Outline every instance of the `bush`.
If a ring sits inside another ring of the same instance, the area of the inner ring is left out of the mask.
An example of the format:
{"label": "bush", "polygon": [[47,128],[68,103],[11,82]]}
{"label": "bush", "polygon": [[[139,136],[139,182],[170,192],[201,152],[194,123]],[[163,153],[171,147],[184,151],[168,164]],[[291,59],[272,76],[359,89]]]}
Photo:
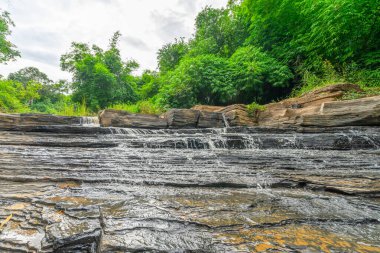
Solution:
{"label": "bush", "polygon": [[278,91],[281,92],[281,88],[289,87],[289,82],[293,75],[288,67],[267,54],[260,49],[252,46],[248,46],[240,48],[232,55],[231,60],[235,65],[236,72],[234,80],[237,91],[237,102],[244,103],[249,103],[253,101],[268,102],[279,96]]}
{"label": "bush", "polygon": [[156,115],[160,114],[164,112],[164,110],[150,101],[140,101],[135,104],[117,104],[109,107],[109,109],[123,110],[132,113],[150,114],[154,114]]}
{"label": "bush", "polygon": [[258,104],[255,102],[252,103],[248,105],[247,106],[247,110],[250,117],[253,117],[258,113],[256,112],[263,111],[266,109],[266,106]]}

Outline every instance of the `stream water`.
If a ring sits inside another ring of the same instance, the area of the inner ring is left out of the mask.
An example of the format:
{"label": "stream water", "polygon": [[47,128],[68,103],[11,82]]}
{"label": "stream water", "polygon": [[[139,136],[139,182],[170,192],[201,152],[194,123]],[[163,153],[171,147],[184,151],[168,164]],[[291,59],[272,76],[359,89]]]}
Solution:
{"label": "stream water", "polygon": [[11,218],[0,231],[0,252],[380,252],[380,128],[355,128],[287,130],[252,128],[165,130],[142,130],[88,126],[98,123],[87,119],[82,126],[36,128],[31,132],[0,132],[0,223],[12,214]]}

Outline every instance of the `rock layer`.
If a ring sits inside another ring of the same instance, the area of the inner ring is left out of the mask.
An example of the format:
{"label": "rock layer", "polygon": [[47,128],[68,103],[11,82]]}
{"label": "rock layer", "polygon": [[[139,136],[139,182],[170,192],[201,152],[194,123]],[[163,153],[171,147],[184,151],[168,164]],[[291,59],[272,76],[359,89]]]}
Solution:
{"label": "rock layer", "polygon": [[378,252],[380,248],[378,233],[380,228],[379,202],[380,190],[380,133],[377,127],[315,128],[281,129],[275,128],[178,129],[152,130],[61,126],[67,133],[60,133],[56,125],[34,132],[0,132],[0,223],[13,214],[0,233],[0,252],[246,252],[324,252]]}
{"label": "rock layer", "polygon": [[298,98],[293,98],[266,105],[266,109],[258,113],[256,121],[262,126],[282,127],[302,125],[303,126],[317,126],[321,127],[344,126],[348,126],[373,125],[380,126],[379,108],[380,106],[380,96],[376,96],[367,98],[344,101],[340,100],[345,92],[352,90],[361,91],[357,85],[349,84],[337,84],[320,89],[306,94]]}
{"label": "rock layer", "polygon": [[[125,111],[108,109],[99,112],[99,121],[101,126],[106,127],[156,129],[201,128],[217,128],[241,126],[259,126],[283,128],[292,128],[301,126],[312,127],[366,126],[380,126],[380,96],[344,101],[340,100],[346,92],[353,90],[360,92],[359,86],[351,84],[336,84],[306,94],[300,97],[287,99],[279,102],[266,105],[263,111],[249,111],[246,105],[238,104],[225,107],[198,105],[190,109],[173,109],[160,116],[156,115],[134,114]],[[54,125],[91,125],[93,118],[83,117],[66,117],[50,115],[36,114],[0,114],[0,130],[36,129]]]}
{"label": "rock layer", "polygon": [[60,116],[44,114],[6,114],[0,113],[0,130],[11,130],[18,127],[23,126],[27,126],[31,127],[38,126],[63,125],[81,124],[81,117],[74,117]]}
{"label": "rock layer", "polygon": [[132,114],[125,111],[108,109],[100,112],[99,115],[99,122],[101,126],[106,127],[111,127],[109,126],[117,127],[140,128],[154,129],[158,129],[167,128],[167,120],[163,118],[156,115],[136,114]]}

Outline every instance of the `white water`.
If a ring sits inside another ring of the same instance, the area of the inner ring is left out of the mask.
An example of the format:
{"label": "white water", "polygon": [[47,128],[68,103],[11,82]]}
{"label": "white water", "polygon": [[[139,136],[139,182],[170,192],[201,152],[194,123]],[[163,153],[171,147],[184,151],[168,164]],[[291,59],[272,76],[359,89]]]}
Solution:
{"label": "white water", "polygon": [[99,118],[97,117],[81,117],[80,120],[80,124],[81,126],[98,127],[100,126],[99,122]]}

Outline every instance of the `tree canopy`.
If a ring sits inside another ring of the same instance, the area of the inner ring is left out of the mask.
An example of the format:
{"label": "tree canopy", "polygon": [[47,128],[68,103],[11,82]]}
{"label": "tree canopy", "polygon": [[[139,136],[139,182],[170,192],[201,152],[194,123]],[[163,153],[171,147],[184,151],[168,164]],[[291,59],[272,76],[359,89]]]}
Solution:
{"label": "tree canopy", "polygon": [[117,44],[120,36],[120,32],[116,32],[110,41],[109,48],[104,50],[95,45],[91,47],[83,43],[72,43],[71,51],[61,57],[61,69],[73,73],[73,81],[72,85],[74,102],[80,102],[84,101],[89,108],[93,110],[101,109],[116,103],[129,103],[136,102],[138,98],[135,91],[137,86],[137,79],[131,75],[132,71],[139,66],[135,61],[122,61]]}
{"label": "tree canopy", "polygon": [[10,42],[7,37],[11,34],[10,28],[15,25],[14,24],[10,17],[9,13],[7,12],[0,12],[0,64],[14,59],[19,56],[20,56],[20,54],[16,49],[15,45]]}
{"label": "tree canopy", "polygon": [[[97,46],[78,42],[73,42],[69,51],[61,57],[61,69],[72,73],[72,82],[62,81],[54,82],[36,68],[26,68],[9,75],[7,79],[0,79],[0,108],[19,108],[23,106],[35,111],[51,112],[50,108],[79,108],[84,105],[92,112],[109,107],[129,110],[135,112],[157,113],[168,108],[188,108],[196,104],[225,105],[235,103],[267,103],[289,96],[303,93],[325,84],[336,82],[354,82],[360,84],[365,91],[369,91],[373,94],[380,94],[380,0],[230,0],[224,8],[205,7],[196,17],[194,34],[189,38],[178,38],[164,45],[157,53],[157,70],[145,70],[139,76],[133,73],[139,66],[134,60],[123,60],[120,54],[119,45],[120,33],[116,32],[110,41],[108,48],[104,49]],[[0,17],[0,62],[10,61],[19,55],[13,44],[7,40],[12,23],[8,13],[3,12]]]}

